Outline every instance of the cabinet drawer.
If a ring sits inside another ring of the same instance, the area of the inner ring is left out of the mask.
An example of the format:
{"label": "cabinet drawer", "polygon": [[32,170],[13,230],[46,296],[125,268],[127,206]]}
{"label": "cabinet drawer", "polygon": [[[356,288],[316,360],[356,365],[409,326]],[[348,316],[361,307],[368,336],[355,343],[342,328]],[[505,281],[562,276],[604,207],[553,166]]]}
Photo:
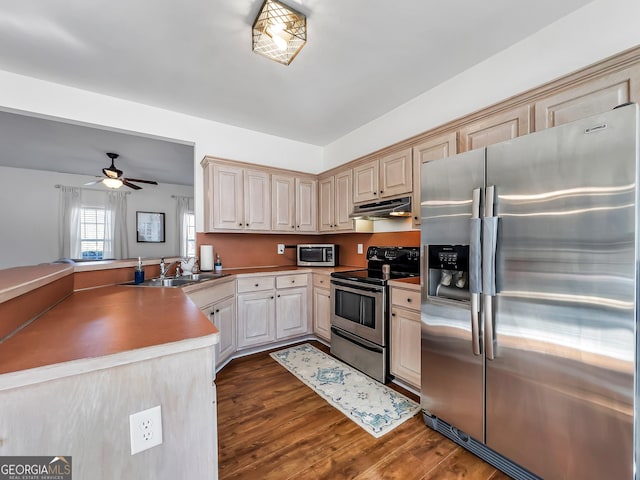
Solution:
{"label": "cabinet drawer", "polygon": [[421,307],[421,295],[419,291],[406,290],[394,288],[393,287],[391,295],[391,302],[393,306],[401,307],[419,311]]}
{"label": "cabinet drawer", "polygon": [[324,275],[314,274],[313,277],[313,286],[318,288],[322,288],[329,289],[330,287],[330,276],[328,275]]}
{"label": "cabinet drawer", "polygon": [[284,275],[276,277],[276,287],[279,289],[283,288],[298,287],[302,287],[307,286],[308,282],[308,274],[293,274],[291,275]]}
{"label": "cabinet drawer", "polygon": [[254,292],[259,291],[270,290],[274,289],[275,285],[275,280],[273,276],[259,276],[259,277],[237,278],[237,289],[238,293]]}

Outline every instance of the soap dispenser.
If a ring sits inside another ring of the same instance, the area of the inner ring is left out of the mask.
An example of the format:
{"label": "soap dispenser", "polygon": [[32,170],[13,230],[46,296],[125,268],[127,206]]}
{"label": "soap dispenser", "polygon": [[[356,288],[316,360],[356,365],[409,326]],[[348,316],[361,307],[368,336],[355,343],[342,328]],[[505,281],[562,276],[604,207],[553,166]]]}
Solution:
{"label": "soap dispenser", "polygon": [[221,272],[222,270],[222,263],[219,254],[217,254],[214,266],[216,272]]}
{"label": "soap dispenser", "polygon": [[134,275],[134,282],[135,284],[139,284],[144,282],[144,271],[142,265],[141,257],[138,257],[138,262]]}

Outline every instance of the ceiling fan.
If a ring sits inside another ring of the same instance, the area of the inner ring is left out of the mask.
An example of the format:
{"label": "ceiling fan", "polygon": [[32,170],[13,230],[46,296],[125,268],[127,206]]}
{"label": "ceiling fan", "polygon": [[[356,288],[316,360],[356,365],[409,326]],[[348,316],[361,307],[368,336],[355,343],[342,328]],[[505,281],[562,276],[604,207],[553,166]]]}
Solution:
{"label": "ceiling fan", "polygon": [[123,177],[123,171],[115,167],[114,162],[120,155],[116,153],[107,152],[106,154],[111,160],[111,164],[108,168],[103,168],[102,171],[105,177],[85,184],[86,185],[93,185],[102,182],[106,187],[114,189],[119,188],[124,185],[135,190],[139,190],[143,188],[130,182],[151,184],[154,185],[158,185],[157,181],[128,178]]}

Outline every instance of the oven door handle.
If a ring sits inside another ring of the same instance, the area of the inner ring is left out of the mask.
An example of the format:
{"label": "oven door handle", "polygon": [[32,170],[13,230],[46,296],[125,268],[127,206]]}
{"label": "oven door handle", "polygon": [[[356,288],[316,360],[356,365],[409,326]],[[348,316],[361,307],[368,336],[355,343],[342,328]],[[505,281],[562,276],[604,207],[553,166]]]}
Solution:
{"label": "oven door handle", "polygon": [[349,289],[354,292],[363,292],[361,291],[380,294],[383,291],[380,289],[366,287],[358,285],[357,286],[341,282],[335,280],[331,280],[331,284]]}
{"label": "oven door handle", "polygon": [[384,351],[382,348],[368,341],[352,335],[344,331],[339,330],[335,327],[332,326],[331,329],[332,334],[336,335],[356,344],[365,349],[378,353],[383,353]]}

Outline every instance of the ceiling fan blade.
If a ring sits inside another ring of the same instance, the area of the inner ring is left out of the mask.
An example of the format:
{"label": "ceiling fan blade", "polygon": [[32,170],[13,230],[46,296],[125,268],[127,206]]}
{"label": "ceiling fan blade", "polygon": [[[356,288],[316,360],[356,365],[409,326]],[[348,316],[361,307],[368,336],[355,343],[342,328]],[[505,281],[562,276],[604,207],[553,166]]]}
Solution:
{"label": "ceiling fan blade", "polygon": [[139,186],[128,182],[126,179],[120,179],[122,180],[124,185],[135,190],[139,190],[143,188]]}
{"label": "ceiling fan blade", "polygon": [[82,185],[87,186],[94,185],[99,183],[103,181],[102,180],[101,178],[84,184]]}
{"label": "ceiling fan blade", "polygon": [[145,180],[129,178],[125,178],[127,179],[122,179],[131,182],[145,183],[149,184],[158,185],[158,183],[157,181]]}

